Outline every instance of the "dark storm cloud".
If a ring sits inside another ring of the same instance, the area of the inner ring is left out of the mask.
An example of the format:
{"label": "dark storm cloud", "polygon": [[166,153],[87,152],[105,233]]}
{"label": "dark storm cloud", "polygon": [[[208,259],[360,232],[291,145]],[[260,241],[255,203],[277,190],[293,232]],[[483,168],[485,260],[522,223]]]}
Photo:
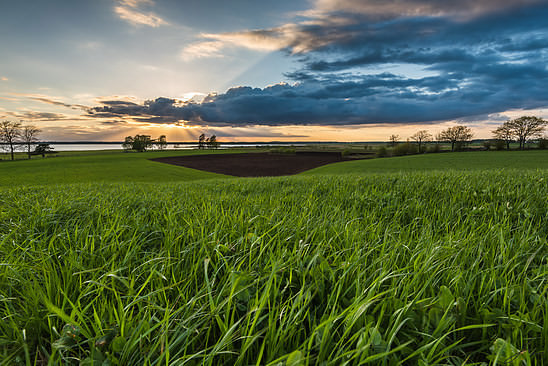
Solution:
{"label": "dark storm cloud", "polygon": [[[468,7],[451,2],[416,0],[410,2],[392,1],[383,2],[350,0],[339,1],[321,0],[314,15],[306,21],[273,29],[248,31],[216,36],[220,40],[226,38],[236,42],[240,40],[281,44],[289,56],[297,58],[301,67],[285,75],[298,83],[276,85],[264,88],[235,87],[222,94],[210,94],[200,103],[186,103],[163,97],[140,104],[116,101],[104,101],[101,106],[89,110],[90,115],[97,117],[130,117],[137,121],[156,123],[188,121],[196,125],[227,126],[266,125],[338,125],[396,123],[435,122],[454,119],[464,121],[491,115],[513,109],[530,109],[548,106],[548,4],[536,1],[467,1]],[[416,70],[413,75],[408,71],[411,66]]]}

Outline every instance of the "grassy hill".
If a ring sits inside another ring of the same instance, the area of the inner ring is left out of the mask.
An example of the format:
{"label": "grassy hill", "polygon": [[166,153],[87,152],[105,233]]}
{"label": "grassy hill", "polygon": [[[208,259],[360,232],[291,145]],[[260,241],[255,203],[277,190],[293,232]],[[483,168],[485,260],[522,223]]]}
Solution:
{"label": "grassy hill", "polygon": [[361,160],[332,164],[307,171],[303,174],[360,174],[441,170],[489,170],[512,169],[548,169],[548,150],[533,150],[529,151],[490,151],[447,153],[429,154]]}
{"label": "grassy hill", "polygon": [[[193,154],[205,152],[194,150],[188,151],[158,151],[142,153],[126,153],[118,151],[65,152],[43,159],[35,156],[32,160],[0,161],[0,186],[41,185],[98,182],[158,182],[187,181],[223,177],[227,178],[222,175],[150,161],[150,158]],[[224,153],[223,149],[218,151],[209,151],[206,153]]]}
{"label": "grassy hill", "polygon": [[[202,179],[227,178],[227,176],[150,161],[150,158],[206,153],[249,152],[249,150],[234,150],[207,151],[188,150],[139,153],[125,153],[118,151],[64,152],[57,156],[44,159],[35,156],[32,160],[0,161],[0,187],[10,187],[30,185],[43,185],[100,182],[178,182]],[[429,154],[362,160],[332,164],[313,169],[302,174],[361,174],[439,170],[489,170],[512,169],[548,169],[548,151],[542,150],[531,151],[473,152]]]}

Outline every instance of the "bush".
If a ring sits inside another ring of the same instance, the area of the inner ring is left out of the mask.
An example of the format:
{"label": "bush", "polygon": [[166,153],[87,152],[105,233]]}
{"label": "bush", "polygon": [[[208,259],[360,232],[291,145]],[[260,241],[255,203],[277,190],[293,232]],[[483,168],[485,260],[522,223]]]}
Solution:
{"label": "bush", "polygon": [[431,145],[430,145],[427,150],[428,153],[439,153],[441,151],[441,147],[440,144],[436,144],[438,143]]}
{"label": "bush", "polygon": [[416,144],[412,144],[408,142],[405,143],[396,145],[396,146],[393,150],[393,155],[398,156],[414,154],[417,154],[418,150]]}
{"label": "bush", "polygon": [[290,154],[288,155],[296,154],[296,149],[293,147],[279,147],[277,148],[271,149],[270,152],[272,154]]}
{"label": "bush", "polygon": [[350,148],[346,148],[341,152],[341,156],[344,157],[348,156],[352,154],[352,150]]}
{"label": "bush", "polygon": [[538,140],[538,148],[541,149],[548,149],[548,139],[546,138],[542,138]]}
{"label": "bush", "polygon": [[491,141],[487,140],[482,143],[484,144],[482,144],[485,149],[486,150],[490,150],[492,146],[492,145]]}
{"label": "bush", "polygon": [[504,150],[506,147],[506,142],[500,139],[495,141],[495,149],[498,150]]}
{"label": "bush", "polygon": [[388,156],[387,150],[386,147],[383,146],[379,148],[376,153],[377,157],[384,157]]}

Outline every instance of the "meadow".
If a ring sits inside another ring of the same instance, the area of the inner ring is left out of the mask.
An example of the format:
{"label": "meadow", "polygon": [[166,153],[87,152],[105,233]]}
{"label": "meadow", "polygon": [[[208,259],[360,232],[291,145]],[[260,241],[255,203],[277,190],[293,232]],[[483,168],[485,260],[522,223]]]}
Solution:
{"label": "meadow", "polygon": [[5,365],[352,365],[541,365],[548,360],[548,186],[547,153],[542,151],[450,153],[336,163],[293,177],[238,179],[147,161],[149,154],[98,153],[0,164],[0,358]]}

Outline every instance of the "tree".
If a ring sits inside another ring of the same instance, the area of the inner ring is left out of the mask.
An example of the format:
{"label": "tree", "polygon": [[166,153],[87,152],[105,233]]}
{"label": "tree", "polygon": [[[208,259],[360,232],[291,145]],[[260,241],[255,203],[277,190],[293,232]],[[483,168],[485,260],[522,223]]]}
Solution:
{"label": "tree", "polygon": [[161,135],[156,141],[156,146],[159,150],[163,150],[166,149],[167,145],[167,140],[165,135]]}
{"label": "tree", "polygon": [[143,152],[152,146],[154,142],[149,135],[135,135],[134,137],[128,136],[126,137],[124,143],[121,145],[126,149],[130,149],[135,150],[139,152]]}
{"label": "tree", "polygon": [[212,135],[211,137],[207,139],[207,144],[209,149],[217,149],[219,145],[219,143],[216,138],[216,135]]}
{"label": "tree", "polygon": [[447,142],[451,142],[451,151],[455,151],[455,147],[459,149],[465,144],[472,140],[473,135],[472,131],[469,127],[461,125],[457,125],[449,128],[440,132],[436,138],[440,141]]}
{"label": "tree", "polygon": [[129,150],[133,149],[133,137],[131,136],[127,136],[125,139],[123,144],[122,145],[123,147],[126,151]]}
{"label": "tree", "polygon": [[11,160],[14,160],[14,155],[15,147],[17,140],[21,134],[21,126],[22,126],[21,122],[6,121],[2,121],[0,124],[0,141],[8,145],[11,153]]}
{"label": "tree", "polygon": [[151,135],[137,135],[134,137],[133,148],[133,149],[139,152],[144,152],[153,145],[153,141],[150,136]]}
{"label": "tree", "polygon": [[54,149],[47,143],[39,143],[35,148],[34,152],[31,154],[38,155],[42,155],[43,159],[44,158],[46,154],[56,153],[52,151]]}
{"label": "tree", "polygon": [[24,125],[21,132],[22,142],[26,145],[27,149],[28,159],[31,159],[31,147],[34,143],[38,141],[37,135],[42,131],[35,126],[33,125]]}
{"label": "tree", "polygon": [[425,142],[431,141],[432,135],[426,130],[420,130],[410,137],[411,140],[416,141],[418,145],[418,150],[420,154],[422,151],[421,145]]}
{"label": "tree", "polygon": [[204,149],[205,147],[205,134],[202,133],[199,137],[198,142],[198,148],[200,149]]}
{"label": "tree", "polygon": [[500,126],[496,129],[492,131],[493,136],[498,140],[503,141],[506,145],[507,150],[510,150],[510,144],[513,140],[514,139],[514,135],[511,127],[509,121],[506,121]]}
{"label": "tree", "polygon": [[392,147],[395,147],[397,143],[400,139],[399,135],[394,135],[394,134],[389,137],[390,144],[391,142]]}
{"label": "tree", "polygon": [[527,141],[533,138],[541,137],[543,133],[547,123],[547,121],[534,116],[522,116],[522,117],[512,120],[506,122],[512,132],[512,135],[518,140],[520,149],[524,149]]}

